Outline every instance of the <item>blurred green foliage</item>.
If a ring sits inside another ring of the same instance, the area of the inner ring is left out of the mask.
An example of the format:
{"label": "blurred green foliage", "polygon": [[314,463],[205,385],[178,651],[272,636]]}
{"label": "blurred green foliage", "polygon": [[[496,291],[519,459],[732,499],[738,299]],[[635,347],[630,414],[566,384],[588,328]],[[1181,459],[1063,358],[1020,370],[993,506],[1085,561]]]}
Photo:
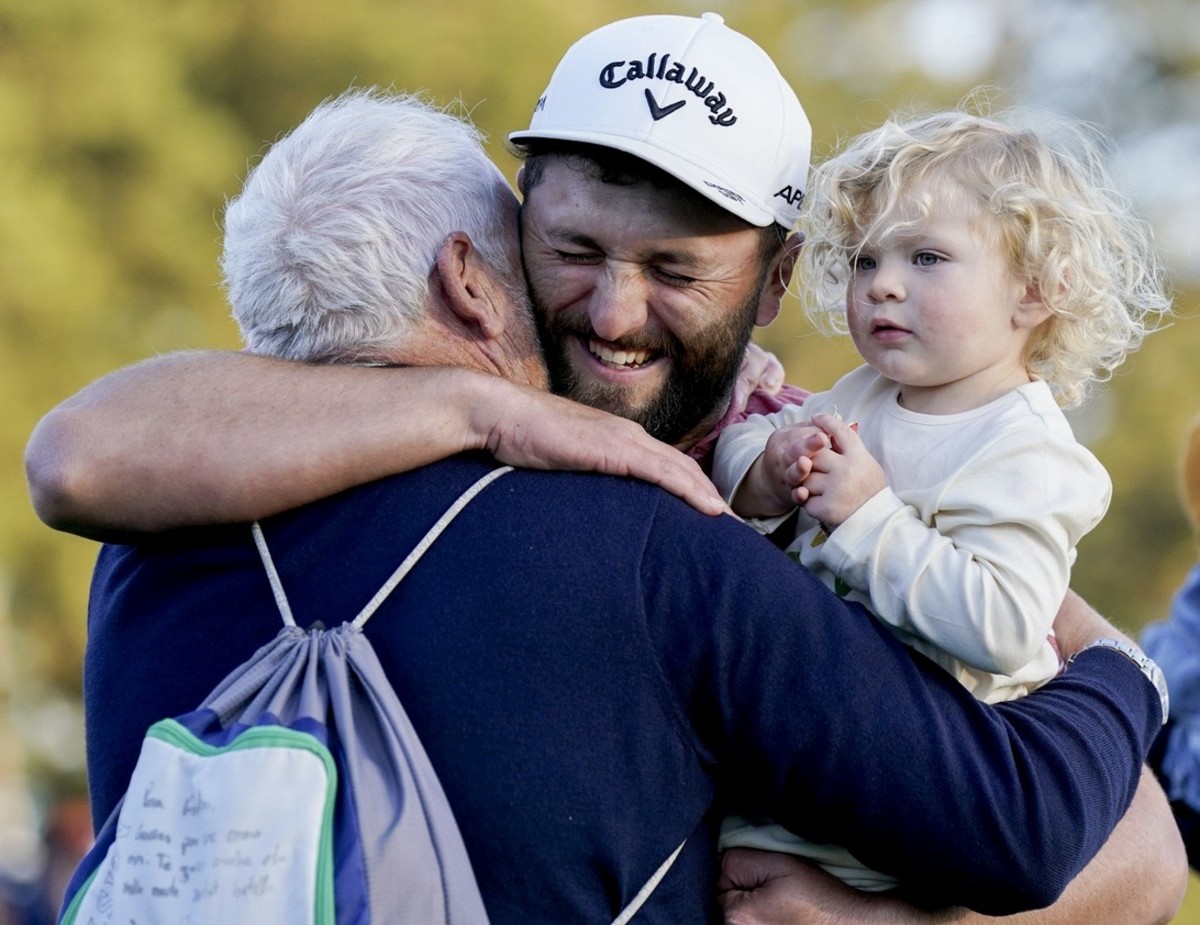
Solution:
{"label": "blurred green foliage", "polygon": [[[238,346],[217,275],[221,211],[255,157],[318,102],[351,86],[382,85],[458,102],[490,136],[490,152],[511,178],[516,165],[503,149],[505,132],[523,125],[561,52],[578,36],[607,21],[648,11],[644,4],[615,0],[420,3],[409,0],[35,0],[0,0],[0,449],[0,622],[14,654],[7,678],[0,671],[0,708],[27,709],[40,698],[77,697],[92,543],[54,533],[38,523],[29,506],[21,462],[24,445],[41,414],[95,377],[150,354],[182,348]],[[1109,517],[1081,546],[1074,585],[1104,613],[1131,630],[1165,613],[1171,592],[1197,554],[1176,500],[1176,451],[1187,422],[1200,408],[1200,324],[1195,290],[1179,292],[1177,323],[1153,337],[1079,418],[1080,431],[1113,474],[1116,490]],[[891,106],[953,104],[970,86],[937,83],[913,70],[900,71],[865,102],[863,88],[805,66],[813,39],[798,22],[800,5],[782,0],[754,2],[660,2],[654,11],[695,14],[711,7],[763,44],[798,89],[813,122],[818,159],[843,138],[879,121]],[[813,334],[793,303],[759,340],[782,357],[794,382],[820,389],[858,361],[849,344]],[[35,770],[79,772],[69,756],[33,752]],[[846,18],[879,2],[804,3],[805,13],[829,9]],[[1007,76],[1000,71],[983,79],[1004,87]]]}

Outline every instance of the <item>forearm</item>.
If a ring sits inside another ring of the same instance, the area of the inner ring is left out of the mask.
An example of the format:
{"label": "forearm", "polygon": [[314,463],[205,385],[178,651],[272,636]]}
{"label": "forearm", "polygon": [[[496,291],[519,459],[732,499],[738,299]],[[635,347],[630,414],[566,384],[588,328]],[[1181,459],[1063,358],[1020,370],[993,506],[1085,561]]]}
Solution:
{"label": "forearm", "polygon": [[926,910],[896,895],[859,893],[798,859],[756,852],[731,853],[726,857],[720,891],[727,922],[739,925],[924,925],[985,925],[1002,922],[1012,925],[1076,925],[1082,921],[1099,925],[1155,925],[1170,922],[1182,901],[1187,882],[1187,864],[1181,841],[1164,796],[1149,774],[1144,773],[1132,806],[1094,860],[1070,883],[1058,901],[1046,909],[997,918],[961,909]]}
{"label": "forearm", "polygon": [[26,452],[27,475],[35,508],[46,524],[99,539],[199,524],[245,521],[273,514],[363,483],[473,449],[487,450],[503,463],[533,468],[581,470],[641,478],[675,493],[706,514],[728,510],[697,464],[630,421],[484,373],[452,368],[371,368],[293,363],[239,354],[168,355],[103,377],[47,415],[35,430]]}
{"label": "forearm", "polygon": [[164,356],[108,375],[51,411],[35,429],[26,452],[26,468],[35,509],[50,526],[91,536],[113,531],[152,531],[198,523],[236,521],[265,516],[363,482],[485,444],[486,433],[472,431],[472,404],[481,396],[491,377],[454,369],[374,369],[300,364],[238,354],[207,353]]}
{"label": "forearm", "polygon": [[[1067,887],[1058,901],[1045,909],[1003,917],[1004,925],[1076,925],[1084,921],[1096,925],[1164,925],[1172,920],[1182,901],[1187,884],[1188,868],[1183,846],[1164,794],[1149,772],[1144,771],[1133,803],[1100,852]],[[964,910],[928,912],[899,900],[890,903],[895,918],[878,918],[886,909],[862,909],[863,917],[841,918],[842,925],[885,921],[933,924],[952,921],[956,925],[988,925],[1002,920]]]}
{"label": "forearm", "polygon": [[[725,721],[738,750],[765,749],[752,765],[763,773],[746,805],[813,841],[842,843],[866,865],[894,875],[925,902],[968,905],[995,915],[1051,904],[1106,841],[1133,797],[1146,751],[1160,721],[1156,692],[1132,663],[1119,654],[1104,650],[1083,652],[1072,669],[1031,696],[995,707],[983,706],[925,659],[894,656],[895,638],[864,614],[839,614],[814,591],[808,596],[780,573],[775,585],[793,598],[791,607],[780,605],[769,632],[742,612],[728,667],[716,668],[737,678],[727,690],[736,700]],[[739,599],[751,603],[776,593],[739,585]],[[795,671],[796,652],[820,654],[801,658],[803,672]],[[754,678],[745,678],[744,664],[756,665]],[[747,583],[757,584],[757,575],[747,566]],[[796,702],[805,706],[793,724]],[[785,749],[755,743],[787,743]]]}
{"label": "forearm", "polygon": [[1129,636],[1123,633],[1106,620],[1080,596],[1069,589],[1055,617],[1053,626],[1057,643],[1064,658],[1069,658],[1097,639],[1104,637],[1117,638],[1130,644],[1136,644]]}
{"label": "forearm", "polygon": [[[1074,925],[1084,921],[1101,925],[1157,925],[1171,921],[1183,900],[1188,874],[1187,861],[1182,842],[1164,794],[1149,772],[1144,772],[1132,805],[1098,855],[1068,886],[1059,900],[1046,909],[1005,918],[1012,925]],[[985,925],[995,919],[970,914],[959,920],[966,925]]]}

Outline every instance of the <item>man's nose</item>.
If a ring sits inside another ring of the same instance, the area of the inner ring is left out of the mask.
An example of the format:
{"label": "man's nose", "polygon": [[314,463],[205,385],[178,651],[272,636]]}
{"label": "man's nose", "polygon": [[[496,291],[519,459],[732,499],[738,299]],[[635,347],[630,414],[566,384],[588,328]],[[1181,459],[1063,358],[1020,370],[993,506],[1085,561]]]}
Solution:
{"label": "man's nose", "polygon": [[598,277],[589,302],[589,319],[596,334],[601,339],[615,342],[628,335],[644,330],[648,319],[648,283],[638,268],[608,265]]}

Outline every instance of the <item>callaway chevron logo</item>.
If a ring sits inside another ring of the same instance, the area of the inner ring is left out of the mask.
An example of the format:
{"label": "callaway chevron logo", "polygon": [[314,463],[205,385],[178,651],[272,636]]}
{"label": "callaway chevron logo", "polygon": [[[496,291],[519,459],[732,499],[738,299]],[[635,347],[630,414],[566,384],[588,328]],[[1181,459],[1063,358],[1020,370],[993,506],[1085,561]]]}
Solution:
{"label": "callaway chevron logo", "polygon": [[[599,84],[606,89],[615,89],[631,81],[650,80],[670,82],[683,86],[697,97],[713,113],[707,117],[712,124],[722,126],[731,126],[738,120],[724,93],[716,89],[715,83],[707,78],[695,68],[671,60],[670,54],[651,53],[645,60],[622,60],[610,62],[601,69],[599,76]],[[682,108],[688,102],[682,99],[666,106],[660,105],[648,87],[645,94],[652,118],[657,121]]]}
{"label": "callaway chevron logo", "polygon": [[646,88],[644,92],[651,115],[654,121],[658,121],[687,104],[685,100],[679,100],[667,106],[660,106],[649,88]]}

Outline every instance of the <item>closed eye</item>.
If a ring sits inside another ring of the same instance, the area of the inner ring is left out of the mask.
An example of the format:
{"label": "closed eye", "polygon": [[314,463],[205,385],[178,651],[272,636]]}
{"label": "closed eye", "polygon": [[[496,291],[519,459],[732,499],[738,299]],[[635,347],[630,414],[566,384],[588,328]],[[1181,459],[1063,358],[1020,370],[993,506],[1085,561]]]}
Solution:
{"label": "closed eye", "polygon": [[656,278],[668,285],[678,288],[685,288],[695,283],[697,278],[681,274],[672,272],[656,266],[652,271]]}
{"label": "closed eye", "polygon": [[596,253],[588,252],[575,252],[560,250],[555,250],[554,252],[557,258],[565,263],[579,265],[588,265],[596,263],[601,259],[601,255]]}

